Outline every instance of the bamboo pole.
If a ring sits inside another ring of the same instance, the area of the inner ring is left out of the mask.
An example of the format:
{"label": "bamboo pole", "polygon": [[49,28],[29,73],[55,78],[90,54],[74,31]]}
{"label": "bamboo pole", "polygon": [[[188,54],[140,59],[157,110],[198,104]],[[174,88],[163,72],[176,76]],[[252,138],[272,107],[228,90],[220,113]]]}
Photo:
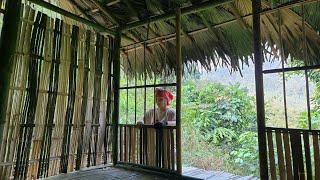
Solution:
{"label": "bamboo pole", "polygon": [[253,47],[254,51],[255,73],[256,95],[257,122],[258,132],[259,159],[260,161],[260,179],[268,179],[268,172],[267,151],[266,143],[265,124],[265,117],[264,100],[263,77],[262,68],[263,64],[263,60],[261,44],[261,27],[260,16],[259,12],[261,11],[261,0],[252,0],[253,22],[253,40],[254,38]]}
{"label": "bamboo pole", "polygon": [[178,174],[182,174],[182,164],[181,160],[182,156],[181,149],[181,94],[182,86],[181,88],[182,80],[182,73],[183,69],[182,68],[182,64],[181,43],[181,10],[179,7],[176,11],[176,58],[177,62],[176,77],[177,84],[176,91],[177,91],[176,98],[177,99],[176,104],[176,131],[177,161],[177,170]]}
{"label": "bamboo pole", "polygon": [[[87,30],[85,37],[85,42],[83,46],[84,52],[82,56],[84,56],[83,68],[83,72],[81,73],[83,77],[82,82],[78,83],[80,86],[80,83],[82,84],[82,101],[81,105],[79,121],[79,129],[80,127],[78,141],[77,155],[76,166],[76,170],[79,170],[81,166],[81,162],[83,154],[84,141],[83,134],[84,136],[85,125],[85,121],[87,109],[88,95],[88,84],[89,66],[90,45],[91,32]],[[79,90],[81,87],[78,87]]]}
{"label": "bamboo pole", "polygon": [[118,161],[118,134],[119,114],[119,110],[120,90],[120,55],[121,37],[121,33],[122,32],[118,31],[116,36],[115,39],[114,57],[113,61],[114,89],[114,104],[113,119],[112,117],[113,123],[113,145],[112,147],[113,163],[114,167],[117,163]]}
{"label": "bamboo pole", "polygon": [[101,84],[102,82],[101,91],[101,96],[100,101],[101,105],[100,116],[100,122],[99,120],[100,127],[99,138],[98,143],[99,141],[98,147],[100,155],[99,156],[100,160],[100,164],[103,164],[104,162],[104,153],[106,152],[104,148],[104,137],[106,137],[106,129],[107,121],[106,116],[107,106],[106,102],[107,98],[108,78],[108,67],[109,61],[108,63],[109,54],[108,45],[109,47],[109,42],[107,38],[104,39],[103,50],[103,70],[102,79]]}
{"label": "bamboo pole", "polygon": [[[2,134],[4,138],[1,144],[0,158],[0,162],[4,162],[9,161],[13,154],[14,150],[12,150],[12,146],[15,144],[12,144],[13,138],[15,134],[15,126],[17,117],[15,114],[20,112],[17,112],[20,106],[20,99],[19,92],[13,91],[15,90],[10,89],[7,103],[8,102],[6,110],[6,119],[4,132]],[[21,68],[21,63],[19,60],[24,57],[15,55],[15,56],[12,63],[13,73],[11,77],[10,78],[10,86],[17,83],[18,78],[14,78],[16,74],[22,73],[23,72],[18,70]],[[20,50],[22,49],[21,42],[23,42],[24,38],[22,38],[26,32],[26,24],[22,22],[21,23],[21,31],[18,32],[18,40],[17,49]],[[0,177],[4,177],[9,178],[9,177],[11,170],[11,166],[2,166],[4,167],[0,167]],[[21,17],[26,16],[28,17],[30,10],[31,9],[26,8],[22,8],[20,9],[24,12],[21,12]]]}
{"label": "bamboo pole", "polygon": [[73,124],[74,106],[75,101],[76,83],[76,75],[77,77],[75,66],[77,65],[78,45],[79,28],[77,26],[73,26],[72,29],[71,49],[71,53],[70,60],[71,61],[69,73],[69,81],[68,94],[69,92],[68,101],[65,123],[64,127],[63,138],[62,150],[61,152],[60,171],[62,173],[67,173],[68,169],[70,145],[70,138]]}
{"label": "bamboo pole", "polygon": [[11,62],[15,52],[17,43],[19,28],[20,20],[19,22],[20,17],[21,7],[21,0],[17,0],[15,1],[8,1],[7,4],[6,13],[4,14],[2,32],[1,30],[0,52],[1,56],[0,67],[0,78],[1,76],[0,85],[0,102],[1,106],[0,111],[0,145],[3,138],[3,134],[4,126],[6,119],[7,102],[10,82],[10,78],[12,71],[12,62]]}
{"label": "bamboo pole", "polygon": [[15,172],[14,174],[15,178],[21,178],[23,179],[27,177],[29,157],[31,148],[32,141],[32,137],[35,125],[35,120],[39,120],[38,116],[37,106],[39,98],[37,91],[39,87],[43,87],[43,80],[45,78],[40,76],[42,68],[40,58],[36,58],[43,56],[44,45],[45,35],[45,31],[47,24],[47,16],[41,13],[38,13],[32,33],[31,44],[31,53],[36,55],[31,62],[31,59],[28,64],[29,65],[28,80],[28,87],[27,98],[24,105],[23,115],[21,121],[21,126],[19,136],[19,146],[17,154],[17,158]]}
{"label": "bamboo pole", "polygon": [[[23,92],[15,91],[19,94],[18,99],[16,104],[13,104],[11,108],[12,108],[14,112],[13,115],[13,119],[12,119],[14,128],[12,137],[8,136],[9,140],[11,137],[11,143],[8,148],[9,153],[8,154],[9,157],[6,159],[6,163],[8,161],[13,161],[15,157],[15,150],[18,143],[17,141],[19,134],[19,126],[20,114],[24,104],[24,97],[26,96],[26,92]],[[12,78],[13,82],[14,80],[13,86],[25,87],[27,82],[27,72],[28,67],[27,65],[30,58],[29,56],[18,56],[19,63],[19,67],[16,71]],[[17,49],[20,50],[25,53],[28,54],[30,53],[30,43],[29,38],[31,37],[31,33],[33,24],[25,23],[26,25],[26,29],[22,28],[21,31],[26,33],[22,34],[21,35],[21,41],[19,44],[20,48]],[[35,15],[35,11],[28,6],[26,8],[24,17],[28,19],[33,22]],[[8,171],[11,172],[7,175],[10,175],[12,170],[13,166],[11,166]],[[26,12],[29,11],[29,13]]]}
{"label": "bamboo pole", "polygon": [[[37,170],[44,167],[41,165],[45,164],[45,168],[48,156],[47,150],[51,148],[46,147],[49,143],[51,146],[51,139],[48,139],[48,135],[44,133],[48,133],[49,126],[48,122],[49,120],[50,114],[54,114],[51,109],[51,98],[50,98],[53,94],[50,95],[47,93],[38,94],[38,101],[37,105],[36,116],[34,124],[35,124],[34,136],[31,143],[33,143],[31,156],[35,159],[40,158],[40,161],[32,164],[29,169],[28,177],[33,176],[38,178]],[[53,76],[54,72],[51,68],[51,66],[55,66],[54,62],[52,61],[53,57],[51,53],[53,46],[52,42],[54,20],[48,17],[46,25],[44,45],[44,61],[39,60],[43,62],[42,72],[50,72],[48,73],[41,73],[41,77],[39,89],[44,89],[48,91],[51,85],[52,81],[49,77]],[[51,138],[51,134],[49,137]]]}
{"label": "bamboo pole", "polygon": [[[52,152],[50,156],[53,157],[59,157],[55,159],[50,159],[50,163],[51,171],[49,175],[54,175],[58,173],[60,168],[60,158],[62,148],[61,147],[63,139],[63,128],[65,124],[65,119],[66,113],[65,113],[67,106],[67,96],[64,96],[58,93],[56,105],[56,110],[54,124],[55,122],[55,127],[52,134]],[[66,61],[70,62],[70,56],[71,58],[70,49],[71,49],[70,45],[71,29],[69,24],[64,23],[62,28],[61,47],[61,59],[65,59]],[[66,64],[60,64],[59,70],[60,68],[59,82],[58,91],[67,94],[68,90],[68,85],[69,63],[64,63]]]}

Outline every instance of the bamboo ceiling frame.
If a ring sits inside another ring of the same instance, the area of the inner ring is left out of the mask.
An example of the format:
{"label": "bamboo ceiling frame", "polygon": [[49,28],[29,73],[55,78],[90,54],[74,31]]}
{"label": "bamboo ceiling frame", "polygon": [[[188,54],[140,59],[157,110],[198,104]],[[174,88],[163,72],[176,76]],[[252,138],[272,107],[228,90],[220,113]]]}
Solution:
{"label": "bamboo ceiling frame", "polygon": [[[96,23],[76,15],[44,1],[40,0],[28,0],[28,1],[70,18],[74,20],[85,24],[92,27],[97,30],[114,37],[116,33],[113,29],[106,28]],[[148,47],[156,45],[165,42],[170,41],[175,39],[175,33],[153,38],[146,41],[141,41],[137,42],[133,39],[123,34],[122,33],[122,38],[129,41],[136,42],[122,47],[120,48],[127,53],[135,49],[139,49],[143,48],[141,45],[146,42]],[[208,1],[204,3],[197,5],[186,7],[181,9],[181,15],[186,15],[194,13],[205,10],[209,8],[220,6],[229,3],[233,2],[235,0],[220,0],[218,1]],[[171,13],[154,16],[148,19],[129,23],[119,29],[122,32],[142,26],[151,23],[159,21],[164,20],[175,18],[175,12],[171,12]],[[286,9],[298,6],[302,4],[307,4],[317,2],[320,0],[300,0],[284,4],[274,8],[262,10],[259,14],[263,15],[276,12],[282,9]],[[191,36],[202,32],[207,31],[211,28],[215,28],[224,26],[231,23],[238,22],[239,18],[235,18],[230,20],[222,22],[218,24],[213,25],[210,27],[206,27],[188,32],[185,34]],[[252,13],[239,17],[243,19],[252,17]]]}
{"label": "bamboo ceiling frame", "polygon": [[[319,2],[319,0],[299,0],[301,1],[297,1],[281,5],[275,8],[262,10],[259,15],[264,15],[277,12],[279,10],[291,8],[298,6],[302,4],[307,4],[312,3]],[[169,34],[158,37],[153,38],[146,41],[148,47],[156,45],[164,42],[171,41],[175,39],[175,33],[171,33],[173,34]],[[211,27],[207,27],[195,30],[186,33],[190,36],[202,32],[207,31],[211,28],[216,28],[224,26],[238,21],[239,19],[239,18],[235,18],[230,20],[222,22],[218,24],[212,25]],[[122,51],[123,50],[127,53],[136,49],[140,49],[143,47],[136,47],[140,44],[144,44],[144,40],[139,42],[133,43],[122,47]],[[249,13],[251,14],[244,15],[240,17],[240,19],[243,19],[252,17],[253,13]],[[182,35],[180,36],[185,36],[183,35]]]}

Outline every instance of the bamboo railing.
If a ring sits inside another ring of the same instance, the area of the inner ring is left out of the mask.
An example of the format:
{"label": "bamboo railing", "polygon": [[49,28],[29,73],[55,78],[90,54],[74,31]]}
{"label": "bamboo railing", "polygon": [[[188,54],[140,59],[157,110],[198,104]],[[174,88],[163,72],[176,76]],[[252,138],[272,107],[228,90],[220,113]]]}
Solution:
{"label": "bamboo railing", "polygon": [[144,125],[140,128],[135,125],[121,124],[119,126],[118,142],[119,142],[118,152],[119,158],[118,156],[119,163],[128,164],[132,164],[141,165],[147,167],[160,169],[175,172],[177,171],[176,156],[176,143],[175,139],[176,135],[176,126],[167,126],[160,129],[156,129],[151,125]]}
{"label": "bamboo railing", "polygon": [[[111,137],[112,133],[108,125],[110,117],[107,111],[107,93],[109,84],[109,70],[110,48],[108,39],[87,29],[87,27],[71,25],[36,11],[29,6],[25,5],[21,17],[19,34],[15,57],[12,58],[13,70],[11,78],[6,119],[2,143],[0,149],[0,179],[14,178],[19,179],[33,179],[55,175],[62,172],[69,172],[93,165],[98,165],[111,162]],[[32,103],[28,102],[32,98]],[[92,139],[87,138],[91,135]]]}
{"label": "bamboo railing", "polygon": [[266,127],[267,147],[269,170],[269,176],[271,180],[280,179],[320,179],[320,161],[319,140],[320,130],[289,129],[283,128],[276,128]]}

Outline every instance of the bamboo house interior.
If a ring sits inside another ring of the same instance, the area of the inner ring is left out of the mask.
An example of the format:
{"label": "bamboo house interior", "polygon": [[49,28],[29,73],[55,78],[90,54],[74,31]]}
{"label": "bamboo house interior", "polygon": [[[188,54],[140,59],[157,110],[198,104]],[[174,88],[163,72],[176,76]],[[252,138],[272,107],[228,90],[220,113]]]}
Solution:
{"label": "bamboo house interior", "polygon": [[[181,86],[183,75],[199,68],[209,71],[221,67],[228,67],[231,72],[238,73],[246,64],[255,69],[256,101],[260,174],[260,179],[320,179],[319,129],[313,129],[310,115],[309,70],[320,69],[320,2],[316,0],[115,0],[0,0],[0,25],[1,29],[0,50],[0,101],[1,105],[0,118],[0,179],[30,179],[43,178],[63,173],[68,173],[92,166],[111,165],[118,167],[133,166],[137,168],[163,172],[176,177],[181,176],[182,169],[181,150]],[[285,94],[287,90],[285,84],[285,74],[294,71],[304,71],[307,95],[308,129],[296,129],[288,127],[288,116],[278,121],[285,121],[286,126],[280,128],[266,127],[263,79],[267,74],[278,73],[283,78],[284,108],[286,108]],[[159,130],[150,125],[144,125],[139,129],[135,124],[139,115],[120,115],[119,102],[122,95],[126,96],[129,90],[144,93],[143,99],[136,98],[132,101],[144,101],[143,106],[136,107],[145,110],[156,105],[146,105],[146,96],[153,96],[156,87],[167,87],[175,92],[176,125],[165,127]],[[263,61],[281,61],[282,67],[274,69],[263,69]],[[284,64],[290,61],[299,62],[300,66],[290,68]],[[122,118],[132,118],[124,124]]]}

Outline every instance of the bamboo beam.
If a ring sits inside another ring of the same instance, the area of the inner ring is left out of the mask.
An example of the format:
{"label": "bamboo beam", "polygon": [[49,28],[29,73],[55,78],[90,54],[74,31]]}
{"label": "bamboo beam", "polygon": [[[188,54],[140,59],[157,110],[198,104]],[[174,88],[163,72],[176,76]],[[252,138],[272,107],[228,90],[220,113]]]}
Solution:
{"label": "bamboo beam", "polygon": [[67,11],[51,4],[42,0],[27,0],[30,2],[38,5],[52,11],[60,14],[76,21],[82,23],[91,27],[99,31],[103,34],[112,35],[110,36],[115,36],[116,34],[114,31],[104,27],[91,21],[74,14]]}
{"label": "bamboo beam", "polygon": [[111,6],[120,2],[120,0],[115,0],[107,2],[107,6]]}
{"label": "bamboo beam", "polygon": [[88,15],[84,9],[75,2],[75,0],[67,0],[80,11],[85,18],[94,22],[95,23],[97,23],[95,19]]}
{"label": "bamboo beam", "polygon": [[181,88],[182,80],[182,65],[181,44],[181,10],[179,7],[176,11],[176,56],[177,60],[176,79],[177,83],[176,90],[177,95],[176,98],[177,99],[176,106],[176,128],[177,157],[177,170],[178,174],[182,174],[182,157],[181,148],[181,92],[182,86]]}
{"label": "bamboo beam", "polygon": [[277,73],[285,72],[298,71],[318,69],[320,68],[320,65],[311,65],[313,66],[308,66],[294,67],[282,68],[272,69],[264,70],[263,72],[264,74]]}
{"label": "bamboo beam", "polygon": [[143,88],[148,87],[146,88],[155,87],[168,87],[177,86],[177,83],[170,83],[166,84],[156,84],[144,85],[136,86],[120,87],[120,89],[136,89]]}
{"label": "bamboo beam", "polygon": [[261,0],[252,0],[253,26],[253,48],[254,52],[255,72],[256,97],[257,120],[258,134],[259,159],[260,161],[260,179],[268,179],[268,171],[267,150],[266,144],[265,123],[265,117],[264,100],[263,77],[262,67],[263,65],[263,59],[261,43],[261,22],[260,18],[261,6]]}
{"label": "bamboo beam", "polygon": [[7,101],[9,92],[10,84],[10,79],[12,72],[13,68],[12,64],[16,48],[18,38],[19,30],[21,7],[21,0],[14,1],[7,1],[7,7],[5,15],[4,13],[3,25],[1,33],[0,50],[1,57],[0,66],[0,90],[1,88],[0,95],[0,102],[1,106],[0,111],[0,144],[2,144],[2,139],[5,121],[6,121],[6,117]]}
{"label": "bamboo beam", "polygon": [[[269,9],[265,9],[261,11],[260,10],[260,15],[264,15],[277,12],[277,11],[290,8],[296,7],[302,4],[307,4],[317,2],[320,0],[301,0],[299,1],[293,1],[279,6],[275,8]],[[173,34],[169,34],[158,37],[153,38],[146,41],[148,44],[149,42],[148,47],[159,44],[161,42],[165,42],[170,41],[175,39],[175,33],[171,33]],[[142,41],[134,43],[121,47],[127,52],[133,51],[136,48],[136,49],[140,49],[141,47],[135,47],[139,44],[143,44],[145,42]],[[236,22],[240,19],[238,18],[234,18],[234,19],[229,20],[213,25],[211,25],[211,28],[215,28],[222,27],[229,24]],[[201,28],[196,30],[190,31],[187,34],[191,36],[202,32],[210,30],[208,27],[204,27],[206,28]],[[251,12],[250,14],[244,15],[240,17],[241,19],[245,19],[253,17]]]}
{"label": "bamboo beam", "polygon": [[[233,0],[211,0],[200,4],[187,7],[181,9],[181,15],[186,15],[195,13],[201,11],[211,8],[223,5],[235,1]],[[168,13],[151,17],[148,19],[142,21],[138,21],[126,24],[125,26],[120,29],[123,31],[125,31],[148,24],[149,23],[171,19],[175,18],[175,12],[170,12],[172,13]]]}
{"label": "bamboo beam", "polygon": [[121,33],[119,30],[115,38],[114,54],[113,65],[114,86],[113,88],[114,90],[114,108],[112,117],[113,131],[113,142],[112,151],[113,161],[113,165],[116,165],[118,161],[118,134],[119,114],[119,110],[120,90],[120,55],[121,37]]}
{"label": "bamboo beam", "polygon": [[135,9],[130,0],[123,0],[123,1],[132,12],[136,17],[140,20],[138,11]]}
{"label": "bamboo beam", "polygon": [[101,3],[96,0],[91,0],[92,3],[96,6],[97,6],[100,11],[106,16],[114,23],[117,25],[119,25],[118,21],[116,20],[114,16],[110,11],[110,10],[104,7]]}

